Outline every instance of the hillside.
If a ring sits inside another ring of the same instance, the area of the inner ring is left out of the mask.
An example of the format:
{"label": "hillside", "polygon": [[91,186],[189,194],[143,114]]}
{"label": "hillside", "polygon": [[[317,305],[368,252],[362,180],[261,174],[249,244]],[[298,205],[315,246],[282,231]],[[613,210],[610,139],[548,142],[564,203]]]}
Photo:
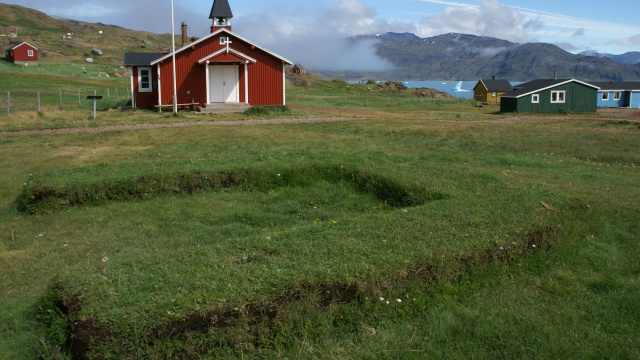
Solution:
{"label": "hillside", "polygon": [[420,38],[412,34],[389,33],[354,38],[353,41],[369,40],[376,39],[377,52],[380,57],[389,61],[396,69],[378,73],[343,72],[339,73],[320,72],[325,76],[347,78],[372,78],[396,80],[453,80],[486,78],[496,75],[516,81],[523,81],[539,78],[550,78],[556,70],[561,77],[569,78],[573,77],[591,81],[636,80],[640,78],[640,65],[627,65],[616,62],[611,59],[571,54],[554,45],[541,43],[518,44],[495,38],[451,33],[428,38]]}
{"label": "hillside", "polygon": [[[19,6],[0,3],[0,49],[4,55],[4,49],[14,44],[25,41],[40,49],[40,58],[43,61],[82,63],[90,56],[96,64],[101,64],[113,67],[121,67],[125,51],[147,51],[151,52],[166,51],[171,47],[171,35],[129,30],[111,25],[86,23],[78,21],[55,19],[39,11]],[[93,49],[101,50],[102,55],[91,54]]]}

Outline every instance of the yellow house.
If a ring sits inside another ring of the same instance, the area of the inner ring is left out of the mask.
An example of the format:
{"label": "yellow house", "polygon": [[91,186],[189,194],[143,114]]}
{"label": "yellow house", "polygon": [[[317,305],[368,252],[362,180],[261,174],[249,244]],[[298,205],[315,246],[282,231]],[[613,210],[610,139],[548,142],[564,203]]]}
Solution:
{"label": "yellow house", "polygon": [[508,80],[499,80],[495,75],[492,79],[484,79],[480,80],[474,88],[474,100],[484,103],[495,104],[500,104],[500,96],[508,92],[513,91],[513,88]]}

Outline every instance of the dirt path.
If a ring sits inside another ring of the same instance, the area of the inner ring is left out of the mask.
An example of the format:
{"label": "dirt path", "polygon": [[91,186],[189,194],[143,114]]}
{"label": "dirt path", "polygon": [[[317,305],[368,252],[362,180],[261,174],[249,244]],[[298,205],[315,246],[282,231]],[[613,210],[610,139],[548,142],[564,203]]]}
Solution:
{"label": "dirt path", "polygon": [[[359,118],[335,117],[328,118],[316,117],[310,118],[286,118],[262,120],[224,121],[186,122],[162,124],[145,124],[80,128],[40,130],[34,130],[10,132],[0,132],[0,136],[12,136],[54,134],[91,133],[128,130],[136,130],[166,128],[175,128],[193,126],[248,126],[257,125],[290,124],[317,123],[362,120]],[[603,117],[585,118],[577,118],[557,116],[549,117],[525,116],[519,116],[493,120],[435,120],[433,121],[452,122],[479,123],[510,123],[525,122],[548,121],[572,121],[576,122],[583,121],[601,122],[612,121],[622,121],[624,120],[635,123],[640,123],[640,110],[600,109],[597,113]]]}

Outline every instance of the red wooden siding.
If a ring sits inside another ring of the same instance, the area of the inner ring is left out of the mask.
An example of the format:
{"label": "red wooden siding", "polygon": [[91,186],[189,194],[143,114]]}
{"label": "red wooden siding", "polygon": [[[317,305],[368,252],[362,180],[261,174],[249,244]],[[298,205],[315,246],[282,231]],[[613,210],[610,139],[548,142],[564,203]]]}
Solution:
{"label": "red wooden siding", "polygon": [[[38,50],[34,47],[26,43],[24,43],[13,49],[8,51],[11,53],[7,55],[7,61],[14,62],[38,62]],[[29,50],[33,51],[33,56],[28,55]]]}
{"label": "red wooden siding", "polygon": [[151,67],[152,85],[153,92],[138,92],[139,86],[138,67],[132,67],[131,74],[132,78],[132,82],[134,97],[134,106],[139,108],[152,107],[158,104],[157,73],[157,66]]}
{"label": "red wooden siding", "polygon": [[[220,44],[220,37],[228,37],[231,41],[230,47],[251,58],[256,59],[257,63],[248,62],[249,81],[249,105],[284,105],[283,72],[282,61],[272,55],[250,45],[228,33],[223,32],[177,54],[176,55],[176,73],[178,81],[178,103],[190,103],[192,98],[200,104],[206,103],[206,63],[198,66],[198,61],[226,47]],[[211,64],[223,61],[225,66],[236,61],[239,71],[239,86],[240,102],[245,102],[245,65],[243,59],[232,53],[224,53],[210,60]],[[169,104],[173,95],[172,84],[172,61],[169,57],[160,63],[162,100],[162,104]]]}
{"label": "red wooden siding", "polygon": [[[212,35],[176,53],[177,104],[187,104],[194,102],[202,105],[207,103],[207,66],[225,66],[236,65],[238,69],[238,92],[239,102],[243,103],[247,102],[251,105],[281,105],[285,104],[284,85],[284,68],[282,59],[245,41],[226,31],[222,31],[218,34]],[[137,66],[132,68],[132,85],[136,95],[135,107],[149,107],[158,105],[159,97],[162,105],[171,105],[173,95],[173,72],[172,60],[170,56],[151,67],[154,85],[152,93],[138,93],[138,79]],[[231,41],[228,47],[235,52],[226,52],[227,44],[220,44],[221,36]],[[199,61],[208,58],[209,65],[204,61],[201,65]],[[158,68],[161,74],[158,80]],[[248,102],[245,96],[248,92]]]}

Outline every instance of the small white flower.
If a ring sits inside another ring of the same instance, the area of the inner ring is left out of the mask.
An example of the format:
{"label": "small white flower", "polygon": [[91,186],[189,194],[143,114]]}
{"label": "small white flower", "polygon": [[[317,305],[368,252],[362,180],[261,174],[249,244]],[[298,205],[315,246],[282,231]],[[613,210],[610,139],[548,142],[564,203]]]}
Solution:
{"label": "small white flower", "polygon": [[406,213],[409,211],[406,209],[401,210]]}
{"label": "small white flower", "polygon": [[536,246],[537,245],[533,244],[532,247],[535,248]]}
{"label": "small white flower", "polygon": [[277,174],[278,177],[282,176],[280,175],[282,174]]}
{"label": "small white flower", "polygon": [[63,247],[67,247],[69,245],[65,243],[63,246]]}
{"label": "small white flower", "polygon": [[102,258],[102,262],[106,262],[110,259],[106,256]]}
{"label": "small white flower", "polygon": [[378,298],[381,300],[379,301],[383,301],[386,300],[382,297]]}
{"label": "small white flower", "polygon": [[504,249],[501,245],[500,250],[504,250]]}
{"label": "small white flower", "polygon": [[265,240],[271,240],[271,237],[269,236],[264,237],[267,239]]}
{"label": "small white flower", "polygon": [[390,302],[388,301],[386,301],[386,304],[390,304]]}
{"label": "small white flower", "polygon": [[399,303],[403,302],[402,301],[402,299],[398,298],[397,301]]}

